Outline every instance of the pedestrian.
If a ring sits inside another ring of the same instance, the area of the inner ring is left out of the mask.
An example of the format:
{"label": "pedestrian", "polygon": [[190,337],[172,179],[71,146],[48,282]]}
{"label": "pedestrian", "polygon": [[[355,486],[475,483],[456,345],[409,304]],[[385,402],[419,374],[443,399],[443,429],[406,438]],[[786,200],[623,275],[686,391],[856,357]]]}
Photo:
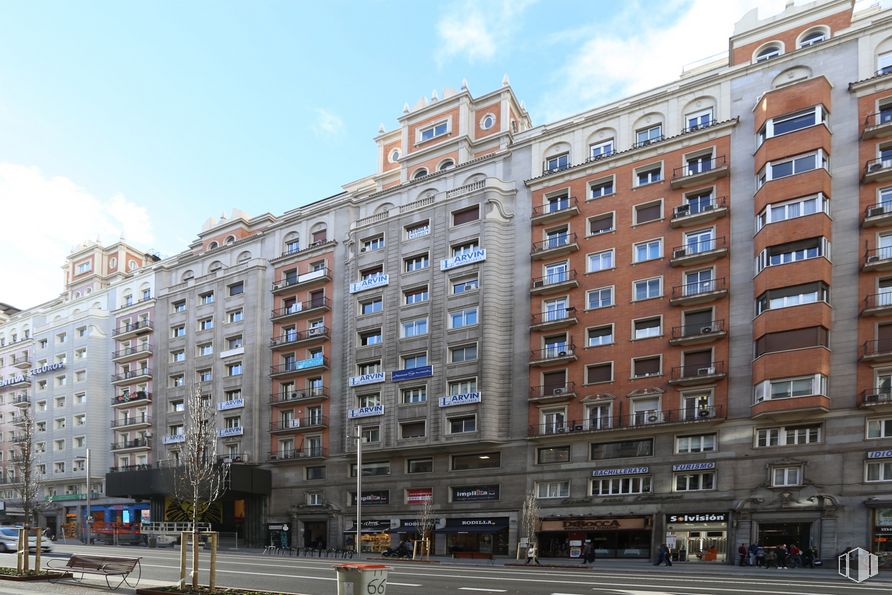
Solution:
{"label": "pedestrian", "polygon": [[535,543],[529,545],[527,552],[527,559],[525,564],[529,565],[531,561],[535,561],[536,565],[541,565],[541,564],[538,558],[537,547]]}
{"label": "pedestrian", "polygon": [[747,566],[755,566],[756,550],[756,544],[752,543],[748,547],[748,551]]}
{"label": "pedestrian", "polygon": [[761,567],[765,566],[765,549],[759,544],[755,544],[755,558],[757,567]]}
{"label": "pedestrian", "polygon": [[797,545],[791,543],[789,550],[789,557],[791,562],[792,562],[791,566],[795,568],[803,566],[802,551]]}
{"label": "pedestrian", "polygon": [[788,552],[786,544],[781,544],[776,547],[776,553],[777,569],[787,569],[787,558]]}
{"label": "pedestrian", "polygon": [[739,562],[739,566],[745,566],[747,558],[747,548],[745,544],[741,543],[738,548]]}
{"label": "pedestrian", "polygon": [[660,545],[658,552],[658,557],[657,561],[654,565],[658,566],[664,562],[665,562],[666,566],[672,566],[671,557],[671,551],[667,545],[664,543]]}
{"label": "pedestrian", "polygon": [[582,556],[583,560],[582,564],[593,564],[596,558],[595,551],[593,546],[589,541],[583,546]]}

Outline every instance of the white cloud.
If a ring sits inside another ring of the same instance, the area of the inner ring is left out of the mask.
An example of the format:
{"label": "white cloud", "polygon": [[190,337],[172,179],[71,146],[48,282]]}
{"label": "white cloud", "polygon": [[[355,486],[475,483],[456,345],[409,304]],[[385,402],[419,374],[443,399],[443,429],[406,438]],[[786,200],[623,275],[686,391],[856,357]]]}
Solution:
{"label": "white cloud", "polygon": [[[776,14],[784,8],[785,0],[724,0],[719,10],[714,0],[694,0],[690,2],[667,2],[659,7],[646,10],[636,3],[627,7],[611,22],[594,28],[575,28],[567,32],[565,41],[579,43],[565,54],[573,57],[556,75],[553,90],[544,96],[539,117],[546,121],[551,121],[585,109],[640,92],[677,79],[684,66],[726,51],[733,26],[748,10],[758,7],[760,19]],[[549,35],[548,42],[560,44],[561,35]],[[581,34],[585,29],[591,33],[588,38]]]}
{"label": "white cloud", "polygon": [[343,120],[333,112],[323,108],[316,108],[316,117],[312,126],[313,132],[319,137],[333,137],[338,135],[343,131],[344,125]]}
{"label": "white cloud", "polygon": [[441,42],[435,55],[439,65],[455,56],[462,56],[471,63],[491,60],[499,49],[506,50],[510,45],[512,35],[523,12],[534,0],[509,0],[482,2],[465,1],[458,4],[451,5],[446,8],[448,12],[437,22],[436,29]]}
{"label": "white cloud", "polygon": [[0,162],[0,204],[3,216],[2,245],[0,252],[0,266],[5,280],[0,288],[0,301],[21,308],[31,307],[56,296],[62,292],[64,279],[61,267],[73,247],[86,240],[99,240],[104,244],[114,243],[123,236],[127,242],[147,250],[155,241],[148,210],[119,194],[103,200],[66,177],[47,177],[35,167]]}

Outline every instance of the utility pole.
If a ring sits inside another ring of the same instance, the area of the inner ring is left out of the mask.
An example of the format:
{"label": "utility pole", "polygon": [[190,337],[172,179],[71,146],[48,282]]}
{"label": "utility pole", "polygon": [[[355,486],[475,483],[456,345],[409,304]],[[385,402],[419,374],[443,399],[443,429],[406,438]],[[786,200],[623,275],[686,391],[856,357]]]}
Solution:
{"label": "utility pole", "polygon": [[355,550],[357,554],[361,554],[361,506],[362,472],[362,451],[361,447],[362,441],[362,428],[360,424],[355,427],[355,435],[357,446],[357,466],[356,477],[357,481],[356,494],[356,525]]}
{"label": "utility pole", "polygon": [[86,537],[86,543],[88,546],[91,542],[91,527],[92,523],[91,500],[91,471],[90,448],[86,448],[86,532],[85,530]]}

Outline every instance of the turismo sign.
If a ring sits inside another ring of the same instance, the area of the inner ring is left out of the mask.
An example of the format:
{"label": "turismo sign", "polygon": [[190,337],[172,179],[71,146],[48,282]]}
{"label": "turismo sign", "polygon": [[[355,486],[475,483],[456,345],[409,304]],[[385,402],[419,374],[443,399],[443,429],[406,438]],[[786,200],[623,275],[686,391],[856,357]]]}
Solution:
{"label": "turismo sign", "polygon": [[60,362],[57,363],[49,364],[36,368],[31,369],[28,374],[20,374],[8,379],[0,380],[0,388],[10,385],[16,384],[27,381],[29,377],[35,376],[49,372],[65,368],[65,364]]}
{"label": "turismo sign", "polygon": [[356,408],[348,410],[348,418],[352,419],[375,416],[379,416],[384,414],[384,407],[381,403],[376,405]]}
{"label": "turismo sign", "polygon": [[474,263],[482,262],[486,260],[486,249],[477,247],[471,250],[461,252],[453,257],[441,260],[441,271],[447,270]]}
{"label": "turismo sign", "polygon": [[350,294],[356,293],[370,289],[385,286],[389,284],[389,276],[385,273],[379,272],[368,276],[357,282],[351,283],[350,288]]}
{"label": "turismo sign", "polygon": [[689,471],[708,470],[715,469],[717,463],[713,462],[705,462],[701,463],[695,463],[677,464],[673,465],[672,470],[673,472],[682,471]]}
{"label": "turismo sign", "polygon": [[481,392],[470,392],[440,397],[439,400],[439,408],[481,402]]}

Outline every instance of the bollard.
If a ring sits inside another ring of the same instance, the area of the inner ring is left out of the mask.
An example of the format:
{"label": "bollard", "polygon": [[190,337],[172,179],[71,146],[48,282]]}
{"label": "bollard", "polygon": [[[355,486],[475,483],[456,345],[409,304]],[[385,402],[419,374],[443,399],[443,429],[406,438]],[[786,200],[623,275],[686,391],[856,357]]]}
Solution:
{"label": "bollard", "polygon": [[334,566],[337,573],[337,595],[385,595],[386,587],[389,568],[385,565],[375,564],[344,564]]}

